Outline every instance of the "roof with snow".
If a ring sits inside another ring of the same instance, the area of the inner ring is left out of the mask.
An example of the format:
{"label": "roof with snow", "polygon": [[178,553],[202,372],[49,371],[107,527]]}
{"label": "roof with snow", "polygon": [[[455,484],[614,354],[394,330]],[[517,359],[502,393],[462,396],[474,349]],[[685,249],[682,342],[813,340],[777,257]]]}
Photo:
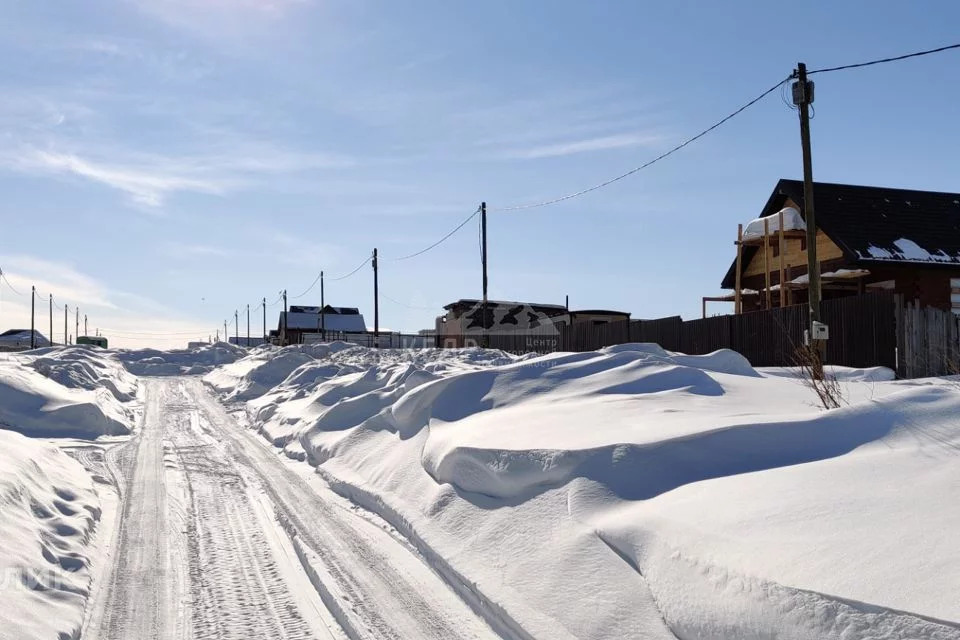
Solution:
{"label": "roof with snow", "polygon": [[[564,305],[511,301],[488,300],[487,304],[489,308],[502,307],[510,307],[527,306],[532,308],[537,311],[552,312],[566,312],[566,308]],[[445,310],[457,309],[472,308],[482,304],[482,300],[478,299],[461,299],[443,306]]]}
{"label": "roof with snow", "polygon": [[[367,331],[366,323],[362,315],[354,308],[337,308],[327,307],[323,316],[323,325],[326,331],[343,332],[356,332],[363,333]],[[287,316],[287,329],[314,331],[319,331],[321,324],[321,315],[317,312],[296,312],[292,311],[288,313],[281,312],[278,324],[278,329],[284,326],[284,316]],[[346,312],[332,311],[330,309],[346,309]]]}
{"label": "roof with snow", "polygon": [[[899,264],[960,267],[960,194],[814,182],[816,224],[843,252],[847,262],[859,266]],[[803,181],[780,179],[758,218],[771,217],[772,224],[789,199],[803,210]],[[724,277],[721,287],[729,289],[735,286],[735,259]],[[743,251],[743,269],[747,266],[759,247],[747,245]]]}

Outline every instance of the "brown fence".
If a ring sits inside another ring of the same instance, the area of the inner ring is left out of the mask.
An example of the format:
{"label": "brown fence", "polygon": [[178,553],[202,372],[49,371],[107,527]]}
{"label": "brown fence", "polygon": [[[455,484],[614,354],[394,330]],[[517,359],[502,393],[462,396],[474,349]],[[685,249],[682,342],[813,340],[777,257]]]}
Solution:
{"label": "brown fence", "polygon": [[[723,348],[732,349],[742,354],[755,366],[788,366],[793,364],[795,351],[803,342],[804,331],[809,323],[809,310],[804,304],[771,310],[682,321],[680,317],[612,323],[596,326],[584,325],[561,328],[559,344],[564,351],[588,351],[615,344],[630,342],[654,342],[666,349],[691,354],[704,354]],[[880,293],[825,301],[821,305],[821,320],[830,327],[830,339],[827,343],[827,363],[854,367],[881,366],[897,367],[896,300],[892,294]]]}
{"label": "brown fence", "polygon": [[[537,329],[520,333],[488,336],[489,347],[514,352],[590,351],[613,345],[634,342],[657,343],[665,349],[690,354],[705,354],[723,348],[735,350],[743,355],[755,366],[793,366],[796,350],[802,344],[809,321],[809,309],[805,304],[775,309],[685,321],[678,316],[651,320],[633,320],[594,325],[585,324]],[[876,293],[822,301],[820,318],[829,328],[830,336],[826,346],[826,363],[852,367],[885,366],[896,370],[900,377],[909,378],[960,373],[960,320],[953,313],[904,303],[901,296],[890,293]]]}
{"label": "brown fence", "polygon": [[898,305],[897,312],[899,366],[898,374],[905,378],[960,374],[960,319],[954,313],[933,308],[921,308],[916,304]]}

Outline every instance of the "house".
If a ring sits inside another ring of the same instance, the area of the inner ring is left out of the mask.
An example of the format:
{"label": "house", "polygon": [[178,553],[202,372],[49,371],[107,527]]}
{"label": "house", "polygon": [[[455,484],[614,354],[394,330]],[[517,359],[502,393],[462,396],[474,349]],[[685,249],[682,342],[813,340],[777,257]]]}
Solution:
{"label": "house", "polygon": [[[960,194],[815,182],[814,190],[817,231],[816,242],[823,300],[875,291],[889,291],[903,295],[906,301],[960,313]],[[738,253],[722,281],[722,288],[734,291],[728,296],[704,299],[704,316],[708,300],[736,301],[736,313],[807,302],[807,244],[802,181],[781,179],[756,219],[743,227],[737,242]]]}
{"label": "house", "polygon": [[631,314],[627,312],[608,310],[578,310],[568,312],[568,324],[573,325],[585,324],[594,325],[600,325],[612,322],[626,321],[630,320]]}
{"label": "house", "polygon": [[[32,344],[31,339],[31,329],[11,329],[0,334],[0,351],[13,351],[30,349]],[[35,347],[42,347],[50,346],[49,340],[42,334],[38,331],[35,331]]]}
{"label": "house", "polygon": [[280,312],[276,333],[270,332],[271,336],[275,336],[285,344],[296,344],[326,340],[348,340],[352,336],[360,334],[365,336],[369,333],[363,316],[357,308],[326,306],[322,308],[317,306],[291,305],[288,312]]}
{"label": "house", "polygon": [[479,344],[484,335],[503,334],[535,333],[538,335],[558,333],[556,322],[563,323],[567,322],[567,308],[563,305],[507,301],[487,300],[486,320],[484,322],[483,301],[476,299],[461,299],[443,306],[445,313],[436,318],[436,334],[439,345],[448,348],[461,347]]}

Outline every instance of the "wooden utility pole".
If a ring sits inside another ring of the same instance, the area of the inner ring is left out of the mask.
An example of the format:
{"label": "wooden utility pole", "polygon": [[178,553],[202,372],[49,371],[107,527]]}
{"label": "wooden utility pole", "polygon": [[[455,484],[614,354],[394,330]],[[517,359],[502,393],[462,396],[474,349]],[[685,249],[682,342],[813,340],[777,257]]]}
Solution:
{"label": "wooden utility pole", "polygon": [[825,344],[818,340],[813,340],[813,323],[820,321],[821,283],[819,265],[817,257],[817,229],[815,215],[809,116],[809,106],[814,100],[814,84],[807,80],[807,72],[805,64],[800,62],[795,71],[797,81],[793,83],[793,101],[799,108],[804,180],[804,214],[806,230],[808,273],[808,297],[810,321],[809,333],[812,346],[816,348],[822,362]]}
{"label": "wooden utility pole", "polygon": [[482,327],[483,331],[482,338],[482,346],[485,348],[489,347],[489,340],[487,323],[488,307],[488,256],[487,233],[487,215],[486,202],[481,202],[481,248],[482,270]]}
{"label": "wooden utility pole", "polygon": [[37,348],[36,347],[35,320],[35,301],[36,295],[35,290],[35,286],[32,286],[31,301],[31,349]]}
{"label": "wooden utility pole", "polygon": [[743,224],[738,224],[737,240],[736,244],[737,250],[735,280],[735,292],[734,296],[735,308],[735,314],[740,315],[742,312],[741,275],[742,267],[742,248]]}
{"label": "wooden utility pole", "polygon": [[282,328],[281,342],[281,346],[286,346],[287,342],[288,314],[287,295],[287,291],[285,288],[282,293],[283,299],[284,310]]}
{"label": "wooden utility pole", "polygon": [[321,309],[320,318],[321,340],[326,343],[325,324],[325,306],[324,277],[324,273],[322,270],[320,274],[321,296]]}
{"label": "wooden utility pole", "polygon": [[66,303],[64,306],[64,345],[69,345],[68,326],[68,306]]}
{"label": "wooden utility pole", "polygon": [[250,306],[251,305],[247,304],[246,312],[247,318],[247,327],[246,346],[249,347],[250,345]]}
{"label": "wooden utility pole", "polygon": [[87,336],[88,334],[88,318],[86,314],[84,316],[84,335]]}
{"label": "wooden utility pole", "polygon": [[765,289],[764,293],[765,303],[765,309],[769,310],[772,306],[771,297],[771,284],[770,261],[769,226],[769,217],[765,217],[763,221],[764,223],[764,241],[763,245],[764,255],[765,283]]}
{"label": "wooden utility pole", "polygon": [[76,345],[79,335],[79,308],[75,306],[75,327],[74,342]]}
{"label": "wooden utility pole", "polygon": [[379,349],[379,311],[378,288],[378,253],[377,248],[374,248],[373,253],[372,264],[374,276],[374,347]]}
{"label": "wooden utility pole", "polygon": [[263,318],[263,340],[265,344],[267,341],[268,332],[266,322],[266,300],[265,296],[262,300]]}
{"label": "wooden utility pole", "polygon": [[779,294],[779,304],[781,308],[786,306],[786,288],[784,266],[785,248],[784,225],[784,219],[783,210],[781,209],[778,215],[779,217],[778,221],[779,229],[778,237],[779,257],[778,263],[779,271],[779,283],[780,287]]}
{"label": "wooden utility pole", "polygon": [[50,346],[53,346],[53,303],[52,292],[49,295],[49,342]]}
{"label": "wooden utility pole", "polygon": [[239,319],[238,310],[235,310],[235,342],[239,347]]}

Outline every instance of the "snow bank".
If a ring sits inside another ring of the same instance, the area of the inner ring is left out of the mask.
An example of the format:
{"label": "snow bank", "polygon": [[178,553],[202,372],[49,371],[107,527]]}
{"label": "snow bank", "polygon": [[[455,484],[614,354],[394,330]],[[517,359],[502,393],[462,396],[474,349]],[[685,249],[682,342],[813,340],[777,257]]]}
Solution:
{"label": "snow bank", "polygon": [[114,355],[125,366],[128,371],[136,375],[149,376],[191,375],[204,374],[221,365],[234,362],[248,353],[245,349],[225,342],[218,342],[213,344],[187,349],[162,351],[154,349],[117,350]]}
{"label": "snow bank", "polygon": [[0,431],[0,575],[3,585],[4,602],[0,618],[0,636],[25,640],[78,637],[84,608],[90,585],[88,544],[93,529],[100,515],[99,503],[89,478],[82,466],[55,447],[38,443],[10,431]]}
{"label": "snow bank", "polygon": [[[65,437],[94,439],[102,435],[116,435],[130,433],[131,421],[129,413],[113,394],[124,394],[125,383],[117,384],[118,377],[113,379],[113,383],[101,386],[92,380],[111,380],[107,375],[96,379],[87,362],[68,359],[62,367],[50,358],[35,360],[19,358],[0,359],[0,427],[36,437]],[[53,374],[52,379],[42,375],[39,370],[48,371]],[[58,378],[77,388],[70,388],[58,382]]]}
{"label": "snow bank", "polygon": [[[597,352],[518,358],[480,350],[379,353],[359,347],[321,354],[291,370],[284,380],[246,404],[253,425],[290,456],[311,461],[334,489],[384,516],[447,575],[466,576],[452,585],[492,600],[532,636],[592,638],[647,638],[960,638],[960,551],[952,533],[960,529],[960,507],[954,497],[960,482],[960,390],[947,381],[891,381],[888,369],[834,370],[850,406],[830,412],[820,411],[812,394],[789,369],[754,370],[741,355],[725,350],[699,357],[668,352],[653,344],[610,346]],[[253,379],[277,366],[276,378],[298,361],[280,350],[229,374],[216,372],[206,378],[227,397],[238,398]]]}
{"label": "snow bank", "polygon": [[120,402],[128,402],[136,397],[138,383],[136,377],[130,374],[110,353],[103,350],[81,347],[60,347],[38,350],[24,354],[20,360],[48,378],[66,387],[90,390],[105,388]]}

